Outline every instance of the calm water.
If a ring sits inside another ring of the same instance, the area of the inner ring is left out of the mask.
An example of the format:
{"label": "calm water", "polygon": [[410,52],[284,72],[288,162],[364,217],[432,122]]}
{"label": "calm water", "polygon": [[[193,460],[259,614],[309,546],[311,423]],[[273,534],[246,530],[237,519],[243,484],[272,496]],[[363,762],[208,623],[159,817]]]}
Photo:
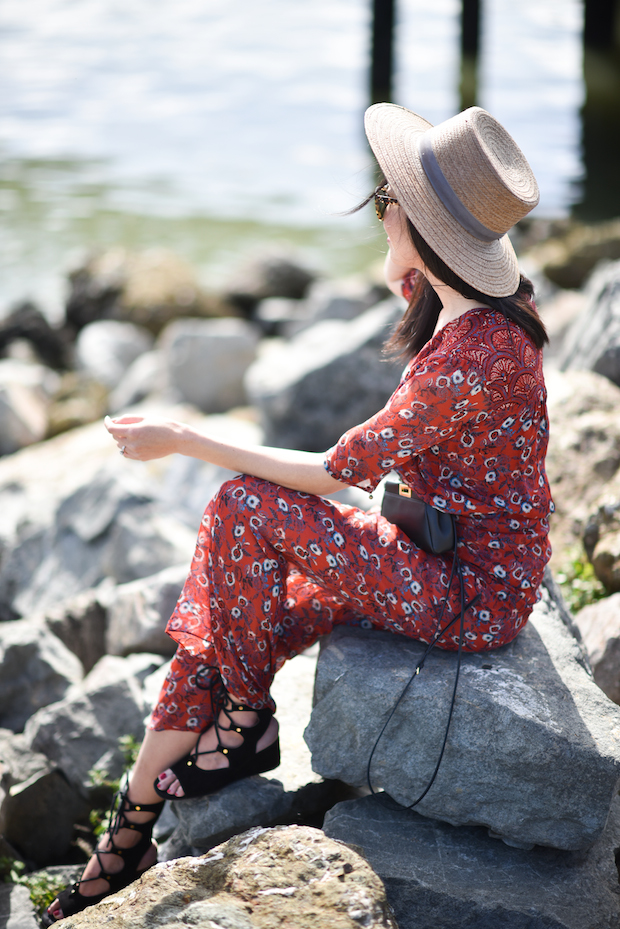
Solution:
{"label": "calm water", "polygon": [[[381,256],[381,241],[370,215],[344,218],[333,215],[355,203],[371,186],[371,163],[361,127],[366,100],[369,0],[129,0],[2,0],[0,18],[0,312],[15,298],[33,294],[53,315],[61,305],[60,273],[83,247],[118,242],[134,247],[162,244],[174,248],[198,265],[204,282],[217,287],[244,257],[267,244],[284,246],[325,273],[355,272]],[[524,149],[538,177],[542,193],[539,215],[566,215],[581,195],[583,176],[580,112],[584,99],[580,40],[581,0],[486,0],[479,75],[479,102],[503,121]],[[400,0],[395,100],[437,122],[459,110],[458,1],[454,0]]]}

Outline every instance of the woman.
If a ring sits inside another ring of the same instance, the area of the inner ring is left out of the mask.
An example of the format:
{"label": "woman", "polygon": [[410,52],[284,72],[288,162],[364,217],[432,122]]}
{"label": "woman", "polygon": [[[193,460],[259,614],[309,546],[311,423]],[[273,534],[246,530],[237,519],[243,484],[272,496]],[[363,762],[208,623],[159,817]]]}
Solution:
{"label": "woman", "polygon": [[[241,777],[273,769],[279,762],[278,728],[268,687],[281,664],[339,624],[369,620],[374,626],[428,642],[437,634],[442,604],[447,597],[446,616],[459,612],[459,591],[448,584],[454,555],[428,555],[381,515],[328,501],[322,496],[353,484],[371,493],[384,475],[394,469],[421,499],[455,516],[466,601],[464,647],[469,650],[492,649],[511,641],[527,621],[549,556],[548,517],[552,507],[544,467],[548,434],[541,352],[546,336],[506,232],[538,203],[538,189],[530,167],[511,137],[487,112],[474,107],[435,127],[404,108],[380,103],[366,113],[366,133],[386,180],[375,192],[375,205],[388,237],[386,280],[392,290],[409,297],[409,307],[390,344],[410,360],[400,385],[383,410],[345,434],[325,455],[270,448],[244,448],[221,442],[179,423],[124,417],[105,424],[126,458],[145,461],[180,452],[241,473],[222,487],[205,511],[191,571],[167,629],[179,646],[112,827],[79,881],[48,909],[47,924],[81,909],[129,883],[157,859],[150,832],[164,799],[208,794]],[[453,626],[437,640],[440,647],[457,649],[459,637]]]}

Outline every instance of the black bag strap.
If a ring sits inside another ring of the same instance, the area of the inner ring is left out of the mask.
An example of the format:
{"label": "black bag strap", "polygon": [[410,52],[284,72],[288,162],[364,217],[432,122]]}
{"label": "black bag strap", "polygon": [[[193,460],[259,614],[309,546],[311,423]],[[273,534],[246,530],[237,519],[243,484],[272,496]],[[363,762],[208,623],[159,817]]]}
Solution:
{"label": "black bag strap", "polygon": [[[474,605],[480,597],[479,593],[470,601],[466,605],[462,567],[457,552],[457,540],[455,536],[453,553],[454,557],[447,590],[441,610],[435,634],[391,710],[376,740],[369,757],[367,767],[367,785],[372,795],[378,795],[371,782],[371,767],[373,758],[380,741],[395,713],[414,680],[420,673],[428,656],[441,637],[460,619],[459,638],[456,673],[449,712],[441,750],[434,770],[429,782],[419,797],[405,808],[409,810],[418,805],[427,794],[432,786],[437,776],[446,746],[454,708],[460,672],[461,660],[464,636],[464,621],[466,611]],[[459,580],[460,602],[460,611],[441,629],[441,623],[456,572]]]}

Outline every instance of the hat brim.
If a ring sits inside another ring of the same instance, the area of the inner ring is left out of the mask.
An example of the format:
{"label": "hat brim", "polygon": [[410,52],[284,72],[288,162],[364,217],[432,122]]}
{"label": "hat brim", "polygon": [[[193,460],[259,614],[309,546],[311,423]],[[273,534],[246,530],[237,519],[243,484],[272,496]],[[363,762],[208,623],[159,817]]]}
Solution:
{"label": "hat brim", "polygon": [[423,238],[433,250],[461,279],[480,292],[495,297],[505,297],[514,294],[518,288],[520,277],[517,258],[507,234],[489,243],[479,240],[461,226],[440,200],[423,169],[418,149],[418,139],[432,124],[406,108],[392,104],[382,103],[371,106],[365,113],[365,131],[374,154],[399,203]]}

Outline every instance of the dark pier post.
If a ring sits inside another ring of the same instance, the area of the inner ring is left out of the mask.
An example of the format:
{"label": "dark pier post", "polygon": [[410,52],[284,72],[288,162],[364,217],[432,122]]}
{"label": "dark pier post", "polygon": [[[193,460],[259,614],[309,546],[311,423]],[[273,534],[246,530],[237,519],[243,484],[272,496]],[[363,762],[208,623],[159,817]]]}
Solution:
{"label": "dark pier post", "polygon": [[618,4],[617,0],[585,0],[584,9],[584,45],[588,48],[603,50],[612,49],[617,43],[617,22]]}
{"label": "dark pier post", "polygon": [[395,0],[373,0],[372,44],[371,57],[371,81],[370,94],[372,103],[381,102],[390,102],[392,97],[393,56],[395,12]]}
{"label": "dark pier post", "polygon": [[620,0],[584,0],[583,42],[584,46],[583,70],[586,94],[581,114],[582,124],[582,146],[584,173],[580,202],[574,205],[573,213],[577,218],[587,221],[615,218],[620,215],[620,192],[618,184],[618,152],[620,148],[620,95],[616,92],[620,82]]}
{"label": "dark pier post", "polygon": [[461,110],[476,104],[477,92],[477,62],[479,49],[480,27],[480,0],[461,0],[461,67],[460,92],[460,106]]}

